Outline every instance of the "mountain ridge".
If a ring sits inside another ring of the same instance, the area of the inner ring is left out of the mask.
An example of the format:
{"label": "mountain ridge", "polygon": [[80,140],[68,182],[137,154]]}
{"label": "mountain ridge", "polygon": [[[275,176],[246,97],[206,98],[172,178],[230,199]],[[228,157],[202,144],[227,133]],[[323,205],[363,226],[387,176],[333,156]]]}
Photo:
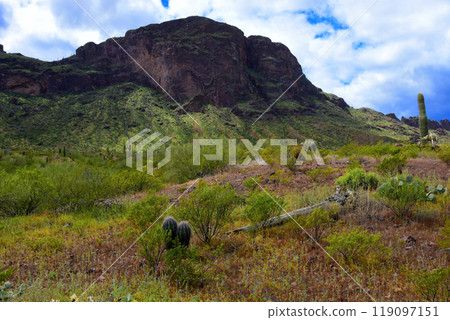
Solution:
{"label": "mountain ridge", "polygon": [[[112,140],[103,144],[119,145],[143,126],[170,134],[169,129],[180,133],[173,125],[177,124],[189,132],[184,137],[216,132],[225,135],[235,134],[255,137],[283,136],[301,138],[314,138],[328,147],[334,144],[341,145],[354,139],[366,144],[382,140],[404,141],[417,136],[417,129],[378,113],[370,113],[373,118],[372,125],[368,124],[364,111],[353,109],[341,98],[315,87],[302,73],[302,67],[286,46],[262,36],[246,36],[238,28],[203,17],[188,17],[127,31],[124,36],[106,40],[100,44],[88,43],[78,48],[75,55],[59,61],[45,62],[20,55],[0,52],[0,138],[8,139],[8,134],[35,144],[54,144],[63,141],[73,144],[79,144],[73,136],[85,137],[87,131],[96,138],[93,144],[101,146],[103,138]],[[194,114],[201,128],[184,128],[184,110]],[[250,126],[296,79],[297,81],[265,115],[255,126]],[[175,99],[175,103],[141,70],[140,65]],[[43,123],[58,122],[58,128],[44,128]],[[212,123],[208,118],[208,112],[217,113],[217,117]],[[164,126],[164,120],[174,124]],[[129,58],[123,47],[134,59]],[[184,107],[179,109],[178,102]]]}

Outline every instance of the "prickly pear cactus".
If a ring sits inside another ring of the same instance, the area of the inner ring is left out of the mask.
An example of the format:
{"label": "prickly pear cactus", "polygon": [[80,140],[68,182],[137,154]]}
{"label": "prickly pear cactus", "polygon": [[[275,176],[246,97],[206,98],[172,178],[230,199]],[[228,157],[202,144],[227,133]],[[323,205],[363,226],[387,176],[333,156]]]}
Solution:
{"label": "prickly pear cactus", "polygon": [[192,233],[189,224],[185,221],[183,221],[179,223],[177,229],[177,236],[179,240],[181,245],[188,247],[189,247],[191,236]]}

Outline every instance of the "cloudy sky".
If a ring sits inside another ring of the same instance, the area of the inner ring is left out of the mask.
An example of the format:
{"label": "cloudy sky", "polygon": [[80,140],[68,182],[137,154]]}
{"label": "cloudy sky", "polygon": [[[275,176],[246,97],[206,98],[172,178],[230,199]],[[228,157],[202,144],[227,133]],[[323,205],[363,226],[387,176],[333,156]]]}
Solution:
{"label": "cloudy sky", "polygon": [[83,12],[76,2],[93,16],[111,36],[121,36],[128,30],[145,25],[193,15],[202,15],[237,26],[247,35],[263,35],[288,46],[304,68],[305,74],[318,87],[341,96],[353,107],[369,107],[385,113],[395,112],[399,117],[417,115],[417,92],[424,92],[429,118],[435,119],[450,118],[450,1],[446,0],[276,0],[66,0],[0,0],[0,42],[7,52],[20,52],[25,55],[49,61],[67,57],[75,53],[75,49],[89,41],[100,42],[109,37]]}

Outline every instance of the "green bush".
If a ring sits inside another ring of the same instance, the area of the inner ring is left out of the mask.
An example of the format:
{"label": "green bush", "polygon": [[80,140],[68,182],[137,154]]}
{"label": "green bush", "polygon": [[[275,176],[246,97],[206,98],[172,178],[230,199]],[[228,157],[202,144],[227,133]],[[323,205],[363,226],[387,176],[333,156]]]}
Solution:
{"label": "green bush", "polygon": [[242,185],[248,190],[254,190],[257,186],[258,188],[258,184],[261,184],[262,178],[263,177],[260,176],[256,177],[251,177],[243,181]]}
{"label": "green bush", "polygon": [[51,190],[52,186],[49,179],[43,175],[41,171],[37,169],[29,169],[23,168],[12,174],[6,174],[4,171],[0,172],[0,213],[5,216],[29,215],[36,211],[39,206],[44,202]]}
{"label": "green bush", "polygon": [[170,241],[171,233],[164,230],[155,222],[162,216],[169,206],[167,198],[153,195],[148,195],[144,200],[134,204],[128,209],[128,219],[139,235],[142,235],[139,240],[141,248],[140,248],[139,253],[148,263],[154,271],[158,270],[163,257],[163,255],[166,245]]}
{"label": "green bush", "polygon": [[359,189],[368,190],[373,190],[377,188],[379,181],[379,179],[377,175],[373,173],[366,173],[364,169],[356,168],[351,170],[344,175],[338,178],[335,182],[339,185],[346,188],[354,191]]}
{"label": "green bush", "polygon": [[411,213],[412,209],[416,204],[427,200],[427,194],[425,182],[419,179],[414,179],[409,175],[407,176],[399,176],[390,179],[377,190],[375,197],[383,202],[397,217],[402,218]]}
{"label": "green bush", "polygon": [[317,241],[321,241],[323,234],[326,230],[335,220],[331,217],[337,214],[337,210],[327,210],[322,207],[318,207],[310,214],[305,216],[301,216],[298,220],[300,225],[307,229],[311,229],[311,236]]}
{"label": "green bush", "polygon": [[406,156],[398,154],[390,157],[385,157],[377,167],[377,172],[383,175],[386,175],[401,174],[403,166],[406,164],[407,160]]}
{"label": "green bush", "polygon": [[318,168],[307,171],[306,173],[314,182],[318,182],[321,179],[326,179],[330,177],[331,175],[337,171],[338,170],[332,167],[327,167],[325,168]]}
{"label": "green bush", "polygon": [[167,251],[165,257],[165,265],[167,269],[166,272],[170,279],[175,280],[179,288],[183,288],[196,286],[199,281],[204,280],[204,278],[208,278],[208,276],[204,269],[205,264],[201,262],[200,257],[196,248],[189,248],[178,243],[175,247]]}
{"label": "green bush", "polygon": [[449,165],[450,165],[450,146],[441,146],[441,147],[437,154],[440,160]]}
{"label": "green bush", "polygon": [[450,219],[447,219],[444,227],[440,230],[439,234],[439,238],[438,243],[439,247],[440,247],[445,250],[450,248]]}
{"label": "green bush", "polygon": [[380,263],[387,260],[392,255],[392,249],[389,248],[380,243],[382,237],[381,234],[368,234],[367,230],[360,231],[359,227],[352,230],[343,229],[345,230],[331,235],[324,239],[330,244],[326,249],[328,253],[340,261],[351,266],[354,265],[358,267],[366,267],[375,266]]}
{"label": "green bush", "polygon": [[280,170],[276,170],[270,177],[271,180],[278,184],[287,184],[291,182],[293,178],[293,175],[289,172],[284,171],[286,170],[281,169]]}
{"label": "green bush", "polygon": [[417,292],[421,295],[424,300],[431,302],[438,302],[436,301],[448,302],[449,296],[450,267],[445,268],[438,268],[432,271],[422,270],[417,270],[413,272],[409,275],[409,279],[413,284]]}
{"label": "green bush", "polygon": [[148,229],[151,225],[155,223],[158,218],[168,209],[169,205],[168,198],[166,197],[149,194],[145,199],[132,205],[128,210],[128,219],[136,230],[139,232],[143,232]]}
{"label": "green bush", "polygon": [[[10,267],[2,271],[0,271],[0,283],[4,283],[4,282],[8,281],[15,272],[14,268],[12,267]],[[0,264],[0,270],[4,269],[3,268],[2,264]]]}
{"label": "green bush", "polygon": [[139,239],[140,247],[138,254],[146,260],[150,267],[150,271],[155,272],[159,271],[160,267],[166,247],[166,245],[170,240],[171,236],[170,233],[163,229],[159,226],[154,226],[143,234],[141,238]]}
{"label": "green bush", "polygon": [[116,194],[123,194],[133,192],[138,192],[149,189],[157,191],[161,189],[162,185],[160,180],[155,177],[150,175],[146,173],[135,170],[130,169],[126,169],[118,172],[112,178],[113,182],[117,187]]}
{"label": "green bush", "polygon": [[228,184],[220,186],[216,183],[209,185],[202,181],[200,181],[196,189],[186,198],[181,198],[178,210],[178,214],[181,218],[190,222],[194,231],[203,243],[207,243],[218,234],[229,220],[232,210],[239,199],[234,189]]}
{"label": "green bush", "polygon": [[346,157],[353,156],[371,156],[377,158],[379,158],[385,155],[392,155],[396,154],[400,152],[400,148],[391,143],[387,143],[380,141],[375,145],[360,145],[354,142],[346,145],[339,149],[337,152],[338,155]]}
{"label": "green bush", "polygon": [[43,171],[46,176],[53,182],[54,187],[49,196],[49,200],[48,207],[52,209],[65,210],[78,210],[95,205],[96,201],[101,199],[105,199],[116,194],[117,185],[114,184],[111,178],[111,173],[106,169],[74,163],[58,163],[48,165]]}
{"label": "green bush", "polygon": [[215,154],[215,148],[211,146],[206,146],[201,149],[200,165],[193,165],[193,144],[184,144],[184,145],[173,148],[172,153],[172,159],[176,159],[162,168],[163,174],[165,181],[168,181],[177,183],[181,183],[216,172],[227,166],[228,162],[227,163],[228,155],[225,149],[224,151],[224,161],[209,161],[202,155],[207,154]]}
{"label": "green bush", "polygon": [[282,208],[285,204],[283,199],[276,195],[272,194],[267,191],[255,190],[256,191],[250,192],[249,196],[246,200],[246,203],[243,209],[244,216],[250,220],[253,226],[251,230],[255,231],[260,229],[266,227],[267,220],[274,217],[278,215],[282,212]]}

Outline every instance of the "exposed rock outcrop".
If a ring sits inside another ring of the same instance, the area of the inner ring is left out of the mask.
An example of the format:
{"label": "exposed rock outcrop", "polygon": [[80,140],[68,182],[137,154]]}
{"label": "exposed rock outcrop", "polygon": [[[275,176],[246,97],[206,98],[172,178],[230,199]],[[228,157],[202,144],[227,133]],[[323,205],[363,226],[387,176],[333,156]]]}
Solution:
{"label": "exposed rock outcrop", "polygon": [[395,120],[400,121],[395,114],[396,113],[389,113],[387,114],[386,115],[386,116]]}
{"label": "exposed rock outcrop", "polygon": [[[235,27],[203,17],[191,17],[158,24],[154,24],[126,32],[124,37],[109,39],[99,45],[91,42],[77,49],[75,55],[64,60],[51,63],[39,62],[40,70],[32,74],[22,72],[18,70],[0,70],[4,80],[0,80],[0,90],[8,90],[25,94],[50,94],[71,92],[78,93],[118,83],[131,82],[150,86],[162,92],[162,87],[180,103],[189,103],[191,110],[200,110],[202,104],[210,104],[220,107],[231,107],[242,101],[255,101],[259,104],[269,104],[281,95],[302,73],[302,68],[295,57],[286,46],[261,36],[245,37],[243,32]],[[311,103],[315,98],[326,99],[340,108],[347,109],[349,105],[341,98],[327,97],[303,75],[286,94],[284,98],[298,101],[302,106],[314,107]],[[68,72],[59,72],[62,68]]]}
{"label": "exposed rock outcrop", "polygon": [[[439,122],[435,120],[428,119],[428,125],[430,129],[435,130],[439,129],[450,130],[450,124],[449,120],[445,119],[444,119]],[[418,128],[419,126],[419,118],[417,117],[410,117],[408,118],[402,117],[400,121],[412,127]]]}

